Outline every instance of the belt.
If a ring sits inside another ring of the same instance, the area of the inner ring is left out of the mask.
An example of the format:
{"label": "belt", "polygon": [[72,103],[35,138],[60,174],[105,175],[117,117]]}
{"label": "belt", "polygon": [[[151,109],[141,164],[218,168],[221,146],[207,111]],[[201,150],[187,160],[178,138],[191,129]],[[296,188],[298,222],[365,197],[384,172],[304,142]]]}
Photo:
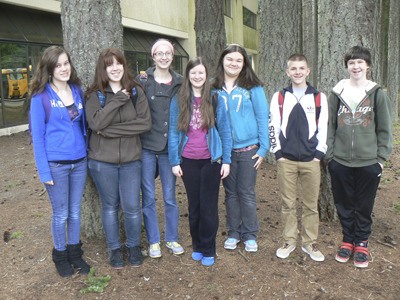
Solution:
{"label": "belt", "polygon": [[234,152],[245,152],[259,147],[259,145],[257,144],[253,144],[255,145],[252,145],[245,147],[231,150]]}

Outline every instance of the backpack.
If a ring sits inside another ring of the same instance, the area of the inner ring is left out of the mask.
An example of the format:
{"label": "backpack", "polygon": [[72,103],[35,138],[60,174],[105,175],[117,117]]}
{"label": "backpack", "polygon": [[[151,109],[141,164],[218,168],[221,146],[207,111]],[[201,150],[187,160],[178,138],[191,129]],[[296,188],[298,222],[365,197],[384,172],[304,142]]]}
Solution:
{"label": "backpack", "polygon": [[[320,112],[321,110],[321,93],[319,92],[316,94],[314,94],[314,99],[316,110],[316,123],[318,129],[318,124]],[[282,122],[283,109],[283,105],[285,97],[284,98],[285,91],[283,90],[278,92],[278,104],[280,113],[281,121]]]}
{"label": "backpack", "polygon": [[[133,105],[136,110],[136,105],[138,97],[137,89],[134,87],[133,87],[131,92],[131,96],[130,97]],[[104,94],[100,91],[97,91],[97,94],[101,107],[104,107],[105,105],[106,98]]]}
{"label": "backpack", "polygon": [[[46,125],[48,123],[51,111],[51,105],[49,96],[47,91],[45,89],[41,95],[41,100],[45,113],[45,121]],[[30,135],[31,138],[30,143],[31,144],[33,143],[32,132],[31,115],[29,111],[28,118],[28,128]]]}
{"label": "backpack", "polygon": [[214,125],[217,130],[218,130],[217,121],[216,114],[217,116],[218,99],[218,94],[217,92],[213,94],[211,99],[213,108],[214,116]]}

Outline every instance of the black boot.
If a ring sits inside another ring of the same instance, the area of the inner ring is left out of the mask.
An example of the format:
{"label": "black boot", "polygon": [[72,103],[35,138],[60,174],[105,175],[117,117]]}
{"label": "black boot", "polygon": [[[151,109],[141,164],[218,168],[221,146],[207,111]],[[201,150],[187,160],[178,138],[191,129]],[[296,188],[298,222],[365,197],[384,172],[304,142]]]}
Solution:
{"label": "black boot", "polygon": [[123,254],[122,253],[121,248],[117,248],[117,249],[110,250],[110,254],[109,261],[112,268],[117,269],[122,269],[124,266]]}
{"label": "black boot", "polygon": [[143,262],[143,257],[142,255],[140,246],[133,246],[135,247],[127,248],[128,256],[128,260],[131,266],[136,267],[140,266]]}
{"label": "black boot", "polygon": [[79,244],[73,245],[67,245],[68,257],[70,263],[74,269],[77,269],[80,274],[88,274],[90,270],[90,266],[82,259],[83,252],[84,253],[82,249],[81,250],[82,243],[80,242]]}
{"label": "black boot", "polygon": [[71,266],[68,259],[68,254],[67,250],[61,251],[59,251],[53,248],[52,254],[52,258],[58,272],[61,277],[66,277],[71,276],[75,273]]}

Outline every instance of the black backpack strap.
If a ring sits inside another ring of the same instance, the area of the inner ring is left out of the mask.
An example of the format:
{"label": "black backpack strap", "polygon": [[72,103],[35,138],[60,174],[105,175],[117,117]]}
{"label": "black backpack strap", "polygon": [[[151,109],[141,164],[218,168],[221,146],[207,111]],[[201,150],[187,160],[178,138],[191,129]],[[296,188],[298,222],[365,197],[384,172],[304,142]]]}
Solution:
{"label": "black backpack strap", "polygon": [[214,125],[218,130],[217,123],[217,119],[216,119],[218,104],[218,93],[215,93],[213,94],[211,99],[213,108],[214,116]]}
{"label": "black backpack strap", "polygon": [[133,105],[136,110],[136,105],[138,97],[138,93],[136,87],[133,87],[131,92],[131,96],[130,97]]}

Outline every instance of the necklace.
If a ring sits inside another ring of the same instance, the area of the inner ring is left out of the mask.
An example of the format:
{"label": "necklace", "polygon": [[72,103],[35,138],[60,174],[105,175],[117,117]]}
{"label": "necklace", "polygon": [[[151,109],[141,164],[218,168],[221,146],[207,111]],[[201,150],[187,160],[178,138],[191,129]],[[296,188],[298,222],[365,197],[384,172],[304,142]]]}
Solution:
{"label": "necklace", "polygon": [[68,106],[74,103],[74,101],[71,88],[70,87],[68,84],[66,84],[65,89],[59,89],[53,82],[50,84],[52,88],[56,93],[65,106]]}
{"label": "necklace", "polygon": [[67,84],[65,85],[65,89],[60,89],[53,83],[51,83],[52,88],[55,90],[58,95],[68,94],[68,93],[70,89],[69,85]]}

